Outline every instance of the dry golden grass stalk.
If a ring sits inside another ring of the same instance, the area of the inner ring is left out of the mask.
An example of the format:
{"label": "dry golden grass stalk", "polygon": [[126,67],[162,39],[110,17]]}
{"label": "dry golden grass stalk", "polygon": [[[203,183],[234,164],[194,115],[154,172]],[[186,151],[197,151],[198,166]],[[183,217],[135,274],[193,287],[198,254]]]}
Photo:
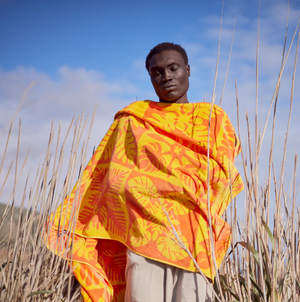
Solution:
{"label": "dry golden grass stalk", "polygon": [[225,76],[224,81],[222,92],[221,94],[219,106],[223,105],[222,104],[223,97],[226,85],[227,78],[230,64],[231,57],[233,45],[235,31],[236,23],[236,16],[235,18],[234,27],[233,29],[231,45],[228,59],[227,67]]}
{"label": "dry golden grass stalk", "polygon": [[[261,133],[258,126],[258,72],[259,24],[258,29],[256,75],[256,108],[254,130],[250,125],[249,117],[246,113],[247,132],[246,139],[241,154],[245,186],[245,217],[242,224],[237,216],[236,201],[232,201],[229,210],[225,212],[225,218],[232,227],[232,247],[225,259],[221,268],[216,277],[215,296],[217,301],[263,301],[267,302],[284,301],[300,302],[300,211],[297,199],[299,188],[296,183],[297,156],[295,156],[293,180],[290,187],[286,189],[284,184],[287,144],[292,108],[299,40],[300,35],[298,22],[292,41],[286,54],[287,29],[285,36],[281,66],[265,122]],[[49,215],[63,200],[71,190],[76,179],[81,179],[86,155],[87,140],[79,153],[80,143],[86,123],[81,116],[75,123],[73,119],[65,138],[60,146],[60,126],[54,154],[51,153],[54,136],[53,125],[51,128],[48,145],[44,161],[38,170],[32,185],[26,181],[19,211],[15,209],[16,192],[26,159],[22,164],[19,172],[19,143],[18,143],[14,174],[14,187],[0,218],[0,229],[9,219],[8,239],[0,243],[0,247],[4,251],[0,255],[0,300],[9,302],[20,301],[81,301],[80,290],[64,258],[53,255],[44,245],[45,237],[49,235],[49,229],[44,230],[44,226]],[[273,160],[273,147],[275,135],[276,111],[281,79],[297,30],[298,37],[291,91],[290,109],[283,151],[283,159],[279,174],[276,175]],[[273,108],[272,137],[270,147],[268,176],[265,184],[259,183],[259,167],[262,145],[267,125],[272,108]],[[62,175],[62,167],[65,160],[65,150],[66,140],[73,126],[74,131],[71,152],[67,155],[68,165],[66,176]],[[243,143],[240,125],[238,87],[236,82],[236,99],[239,140]],[[11,134],[10,126],[0,169],[1,174]],[[13,167],[12,162],[0,190],[0,196]],[[189,254],[189,250],[180,242],[180,238],[169,219],[176,239]],[[270,219],[270,207],[271,203],[275,209],[274,220]],[[73,215],[73,223],[68,226],[69,231],[73,229],[77,215]],[[255,137],[253,146],[250,139],[253,131]],[[214,84],[212,105],[215,99],[215,84]],[[210,233],[212,232],[211,218],[209,214]],[[215,82],[217,77],[218,63],[217,59]],[[21,123],[19,129],[19,141],[21,136]],[[74,207],[72,211],[77,214],[78,209]],[[208,209],[210,207],[208,191]],[[76,174],[80,169],[79,178]],[[220,49],[219,40],[218,59]],[[272,187],[274,191],[271,199]],[[68,238],[72,243],[72,236]],[[221,18],[220,39],[222,23]],[[28,209],[24,209],[26,203]],[[47,225],[51,228],[51,222]]]}
{"label": "dry golden grass stalk", "polygon": [[[262,133],[259,132],[258,119],[258,64],[259,42],[259,23],[258,28],[256,71],[256,108],[254,126],[255,139],[253,148],[251,142],[251,128],[249,118],[246,113],[247,133],[246,147],[242,149],[242,160],[245,182],[245,226],[238,222],[236,211],[236,202],[231,204],[232,248],[225,260],[222,269],[224,274],[216,275],[217,285],[215,289],[218,293],[216,297],[217,301],[291,301],[295,302],[300,301],[300,245],[299,241],[300,231],[300,208],[296,209],[296,190],[296,177],[297,155],[295,157],[294,171],[292,189],[285,189],[284,182],[285,161],[292,105],[300,32],[298,23],[286,56],[285,51],[287,35],[286,31],[281,67],[276,85]],[[275,125],[276,109],[281,77],[297,31],[298,31],[298,39],[292,80],[290,108],[283,152],[283,159],[278,179],[275,172],[273,161],[273,148],[275,133]],[[259,184],[259,157],[271,109],[274,104],[274,113],[272,129],[272,139],[270,148],[268,180],[265,185]],[[269,226],[270,222],[271,187],[274,187],[274,202],[275,212],[272,232]],[[238,126],[239,137],[241,142],[238,93],[236,81],[236,91]],[[182,243],[178,234],[169,219],[174,234],[177,242],[184,250],[188,251]],[[283,202],[285,212],[281,211]],[[209,216],[209,225],[211,230],[210,214]],[[208,197],[208,209],[210,207]],[[214,93],[212,103],[214,103]]]}
{"label": "dry golden grass stalk", "polygon": [[[83,121],[83,114],[75,123],[73,119],[63,143],[59,145],[60,135],[60,126],[58,132],[58,137],[53,157],[52,149],[54,133],[52,124],[49,137],[48,146],[43,164],[38,170],[32,185],[28,184],[28,176],[24,189],[18,216],[15,215],[15,192],[20,189],[17,184],[24,165],[18,173],[18,164],[19,144],[21,137],[21,123],[19,131],[13,190],[0,220],[0,224],[4,225],[6,221],[10,219],[9,235],[6,241],[1,242],[0,269],[0,300],[9,302],[20,301],[81,301],[80,288],[65,260],[51,253],[44,244],[48,231],[44,227],[49,215],[63,200],[70,191],[79,171],[81,178],[86,155],[88,141],[93,120],[80,154],[78,152],[87,120]],[[73,126],[74,130],[71,153],[67,157],[69,162],[64,184],[60,187],[66,140]],[[4,155],[8,149],[6,144]],[[51,171],[50,164],[54,164]],[[27,204],[27,210],[23,209]],[[11,132],[10,127],[8,140]],[[2,160],[1,169],[3,164]]]}

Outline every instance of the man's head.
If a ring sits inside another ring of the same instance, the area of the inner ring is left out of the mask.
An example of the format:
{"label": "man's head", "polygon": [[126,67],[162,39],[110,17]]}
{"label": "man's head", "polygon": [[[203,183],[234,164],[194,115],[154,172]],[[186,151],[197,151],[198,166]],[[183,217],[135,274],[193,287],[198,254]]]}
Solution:
{"label": "man's head", "polygon": [[154,88],[160,102],[181,103],[188,103],[187,96],[187,91],[189,87],[190,66],[188,64],[188,58],[184,49],[179,45],[171,43],[160,43],[151,50],[146,59],[146,67],[148,71]]}
{"label": "man's head", "polygon": [[181,54],[182,57],[186,65],[188,65],[188,57],[186,52],[184,48],[183,48],[178,44],[176,44],[168,42],[164,42],[157,45],[153,48],[150,51],[146,58],[145,65],[145,66],[149,73],[149,62],[154,55],[166,50],[174,50]]}

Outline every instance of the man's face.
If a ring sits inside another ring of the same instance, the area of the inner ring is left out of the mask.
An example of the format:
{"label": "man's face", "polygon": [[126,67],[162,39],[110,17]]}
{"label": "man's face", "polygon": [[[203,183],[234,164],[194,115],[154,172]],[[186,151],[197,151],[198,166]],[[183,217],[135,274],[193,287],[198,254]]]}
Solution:
{"label": "man's face", "polygon": [[174,50],[165,50],[158,54],[156,54],[150,59],[149,66],[149,72],[153,86],[158,97],[160,102],[183,103],[188,103],[187,96],[187,91],[189,87],[190,66],[185,64],[184,60],[181,54]]}

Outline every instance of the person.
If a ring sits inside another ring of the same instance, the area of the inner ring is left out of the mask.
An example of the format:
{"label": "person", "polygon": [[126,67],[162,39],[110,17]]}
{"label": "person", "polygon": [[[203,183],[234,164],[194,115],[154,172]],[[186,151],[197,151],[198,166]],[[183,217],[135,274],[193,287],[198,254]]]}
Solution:
{"label": "person", "polygon": [[[50,219],[53,223],[48,242],[48,248],[58,254],[66,256],[70,261],[74,275],[81,285],[81,291],[84,301],[154,301],[158,302],[193,301],[213,301],[211,290],[186,250],[190,252],[204,275],[213,281],[216,273],[213,258],[214,251],[217,268],[219,267],[230,244],[230,227],[220,217],[229,203],[243,188],[243,182],[234,164],[234,159],[240,150],[240,145],[227,115],[220,107],[205,102],[189,103],[187,93],[189,86],[190,68],[186,52],[180,45],[166,42],[153,47],[146,59],[146,68],[159,101],[137,101],[117,113],[114,122],[101,142],[84,171],[81,180]],[[212,239],[210,235],[209,216],[212,222]]]}

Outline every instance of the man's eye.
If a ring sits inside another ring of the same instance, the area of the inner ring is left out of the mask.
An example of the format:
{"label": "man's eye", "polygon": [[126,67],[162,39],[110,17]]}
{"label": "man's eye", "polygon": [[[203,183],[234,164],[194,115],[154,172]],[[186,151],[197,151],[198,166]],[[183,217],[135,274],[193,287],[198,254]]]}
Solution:
{"label": "man's eye", "polygon": [[178,68],[178,66],[174,65],[176,66],[172,66],[171,69],[171,71],[176,71]]}
{"label": "man's eye", "polygon": [[156,77],[160,75],[160,72],[158,71],[153,71],[152,74],[152,76]]}

